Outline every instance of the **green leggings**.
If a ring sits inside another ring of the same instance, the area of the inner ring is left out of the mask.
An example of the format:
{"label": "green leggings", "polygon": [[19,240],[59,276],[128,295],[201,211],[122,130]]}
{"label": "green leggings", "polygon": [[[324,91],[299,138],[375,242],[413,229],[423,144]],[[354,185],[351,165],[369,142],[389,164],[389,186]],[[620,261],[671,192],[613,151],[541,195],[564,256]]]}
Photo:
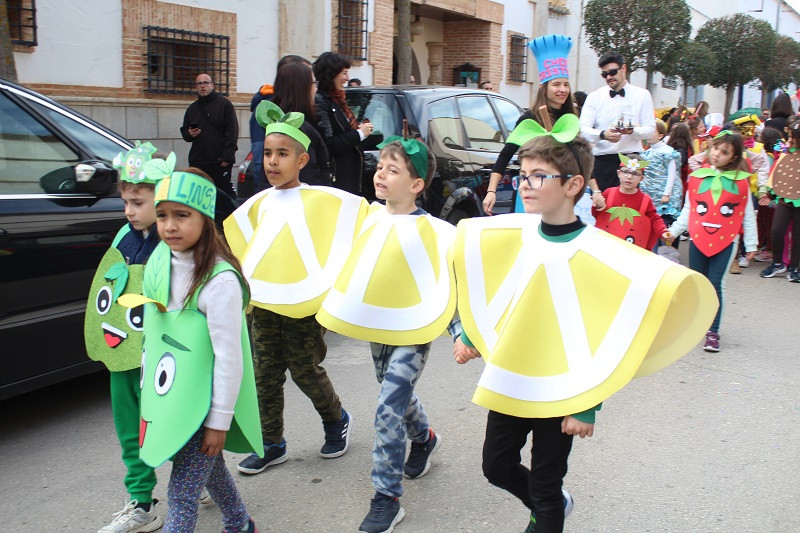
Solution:
{"label": "green leggings", "polygon": [[139,456],[140,404],[140,368],[117,372],[110,372],[110,387],[113,416],[118,438],[122,449],[122,459],[127,469],[124,482],[131,499],[137,500],[141,503],[149,503],[153,501],[152,492],[156,483],[156,477],[154,469],[142,462]]}

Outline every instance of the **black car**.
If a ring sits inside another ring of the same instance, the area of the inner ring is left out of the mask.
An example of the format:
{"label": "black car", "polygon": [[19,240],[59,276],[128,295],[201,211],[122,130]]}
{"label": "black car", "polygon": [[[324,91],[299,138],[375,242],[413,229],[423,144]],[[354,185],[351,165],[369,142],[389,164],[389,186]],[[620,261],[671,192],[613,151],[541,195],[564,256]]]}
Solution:
{"label": "black car", "polygon": [[98,369],[100,365],[87,359],[83,337],[83,320],[88,290],[96,267],[117,231],[125,222],[123,203],[117,191],[117,172],[109,165],[115,155],[132,147],[131,143],[88,118],[46,97],[0,78],[0,341],[3,369],[0,373],[0,399],[31,390]]}
{"label": "black car", "polygon": [[[510,132],[523,111],[519,106],[509,99],[497,93],[459,87],[421,86],[412,85],[379,87],[368,86],[345,89],[347,102],[359,122],[368,119],[374,124],[374,132],[369,142],[374,147],[384,138],[402,133],[403,118],[408,120],[410,133],[425,141],[436,157],[437,171],[431,184],[422,199],[422,205],[429,213],[454,223],[463,218],[483,215],[482,201],[485,195],[490,171]],[[362,181],[364,195],[369,201],[374,199],[373,179],[379,150],[370,150],[365,153]],[[511,212],[513,205],[513,192],[509,175],[503,178],[498,188],[495,213]],[[239,196],[245,197],[252,193],[252,176],[248,174],[250,155],[240,167],[239,180]]]}

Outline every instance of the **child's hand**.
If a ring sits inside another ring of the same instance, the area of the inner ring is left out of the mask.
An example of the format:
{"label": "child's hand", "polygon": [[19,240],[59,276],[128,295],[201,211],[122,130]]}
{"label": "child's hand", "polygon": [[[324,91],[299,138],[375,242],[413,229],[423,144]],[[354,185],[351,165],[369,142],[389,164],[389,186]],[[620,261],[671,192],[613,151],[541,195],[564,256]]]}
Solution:
{"label": "child's hand", "polygon": [[582,422],[571,416],[565,416],[561,423],[562,433],[569,435],[576,435],[582,438],[593,436],[593,430],[594,424]]}
{"label": "child's hand", "polygon": [[661,198],[661,204],[665,204],[669,203],[670,197],[667,195],[663,195]]}
{"label": "child's hand", "polygon": [[672,235],[669,231],[665,231],[661,236],[661,237],[665,242],[667,246],[670,246],[673,239]]}
{"label": "child's hand", "polygon": [[751,251],[746,253],[746,257],[748,261],[753,261],[756,253],[755,251]]}
{"label": "child's hand", "polygon": [[606,207],[606,201],[602,194],[597,195],[592,195],[593,207],[598,211],[603,211]]}
{"label": "child's hand", "polygon": [[761,206],[768,206],[771,202],[772,201],[768,194],[764,194],[759,197],[758,204]]}
{"label": "child's hand", "polygon": [[455,340],[453,353],[455,361],[459,364],[464,364],[470,360],[481,357],[480,353],[473,347],[466,346],[462,340],[459,338]]}
{"label": "child's hand", "polygon": [[222,451],[225,443],[227,431],[205,428],[203,440],[201,447],[200,452],[210,457],[218,456]]}

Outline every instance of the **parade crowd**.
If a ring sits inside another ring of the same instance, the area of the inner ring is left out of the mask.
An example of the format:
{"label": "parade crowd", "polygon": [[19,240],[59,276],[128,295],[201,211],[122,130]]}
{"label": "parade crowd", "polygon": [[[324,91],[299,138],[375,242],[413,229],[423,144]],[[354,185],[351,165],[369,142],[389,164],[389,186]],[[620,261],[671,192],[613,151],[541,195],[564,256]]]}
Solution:
{"label": "parade crowd", "polygon": [[[574,437],[591,437],[601,404],[634,378],[662,370],[701,342],[706,351],[719,352],[726,276],[763,261],[762,278],[782,275],[800,284],[800,206],[799,121],[788,94],[777,95],[770,110],[742,109],[726,118],[701,101],[693,108],[677,107],[657,118],[649,91],[629,83],[627,59],[612,51],[601,56],[598,65],[604,86],[586,95],[571,92],[567,60],[571,38],[546,34],[528,45],[538,64],[541,83],[531,108],[519,118],[492,170],[483,207],[492,216],[499,185],[516,156],[520,173],[512,177],[516,201],[515,213],[463,220],[457,227],[428,214],[416,204],[437,172],[435,159],[423,140],[404,134],[383,139],[373,183],[378,203],[361,197],[363,156],[374,126],[358,119],[346,102],[350,62],[328,51],[312,63],[296,55],[281,58],[273,84],[264,85],[252,98],[250,125],[256,193],[237,207],[229,178],[239,130],[232,104],[216,92],[208,73],[196,76],[198,99],[188,108],[180,133],[192,145],[187,168],[178,168],[175,154],[156,158],[153,144],[141,143],[115,159],[128,224],[119,231],[96,273],[87,305],[86,345],[90,358],[103,361],[110,371],[113,415],[125,465],[128,503],[100,533],[193,532],[199,505],[218,505],[226,533],[258,531],[237,487],[222,450],[250,454],[237,465],[238,472],[251,477],[288,461],[284,402],[286,374],[311,401],[322,422],[320,457],[333,460],[348,452],[353,421],[324,367],[327,331],[368,342],[363,355],[374,363],[377,388],[371,480],[375,490],[357,530],[367,533],[391,532],[403,518],[403,480],[426,476],[445,440],[415,392],[435,338],[446,331],[452,339],[455,364],[481,358],[485,367],[472,400],[488,410],[481,468],[488,482],[516,496],[526,508],[517,529],[537,533],[561,531],[575,501],[563,482]],[[165,512],[154,496],[156,466],[172,461]],[[530,467],[522,464],[519,454],[533,432]],[[677,247],[688,246],[689,269],[678,263]],[[593,226],[576,213],[592,213]]]}

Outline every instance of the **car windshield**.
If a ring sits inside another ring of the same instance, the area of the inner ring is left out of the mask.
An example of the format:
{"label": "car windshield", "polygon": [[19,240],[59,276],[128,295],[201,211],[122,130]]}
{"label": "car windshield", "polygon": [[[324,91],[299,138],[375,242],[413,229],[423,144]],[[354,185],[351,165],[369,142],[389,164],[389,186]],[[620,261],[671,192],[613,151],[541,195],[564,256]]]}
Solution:
{"label": "car windshield", "polygon": [[382,134],[384,138],[394,135],[402,135],[402,114],[395,96],[391,94],[354,91],[348,91],[346,95],[347,103],[360,124],[366,118],[374,125],[374,134]]}

